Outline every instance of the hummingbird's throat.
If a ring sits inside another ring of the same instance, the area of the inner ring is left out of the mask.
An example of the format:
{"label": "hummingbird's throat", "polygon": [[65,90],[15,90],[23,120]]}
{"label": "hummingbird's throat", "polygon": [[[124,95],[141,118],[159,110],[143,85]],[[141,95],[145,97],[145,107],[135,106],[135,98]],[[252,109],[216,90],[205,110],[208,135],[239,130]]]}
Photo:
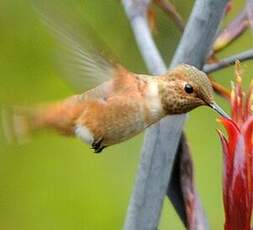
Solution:
{"label": "hummingbird's throat", "polygon": [[204,104],[202,100],[195,100],[193,101],[183,97],[179,97],[173,96],[169,98],[163,100],[163,108],[166,112],[168,114],[179,114],[186,113],[190,111],[195,108]]}

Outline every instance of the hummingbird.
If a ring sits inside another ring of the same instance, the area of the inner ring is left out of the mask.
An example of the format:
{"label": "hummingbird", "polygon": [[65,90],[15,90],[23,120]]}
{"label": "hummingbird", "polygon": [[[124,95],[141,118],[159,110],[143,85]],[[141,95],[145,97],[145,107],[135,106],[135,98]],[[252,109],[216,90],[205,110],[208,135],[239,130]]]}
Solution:
{"label": "hummingbird", "polygon": [[88,45],[80,41],[72,33],[68,32],[61,27],[57,28],[54,23],[50,22],[46,19],[46,23],[50,28],[63,46],[65,51],[65,65],[75,77],[77,76],[81,79],[80,84],[87,84],[90,88],[84,92],[59,101],[34,106],[26,108],[13,107],[5,118],[5,127],[7,127],[7,133],[17,137],[32,133],[37,130],[44,129],[52,129],[66,136],[72,136],[80,138],[84,142],[89,144],[95,153],[100,153],[104,148],[124,141],[138,134],[153,124],[167,116],[178,114],[186,113],[200,106],[204,105],[210,107],[224,117],[230,118],[214,101],[212,85],[206,74],[192,65],[182,64],[170,70],[166,73],[158,76],[154,76],[134,73],[128,70],[121,65],[113,62],[103,56]]}

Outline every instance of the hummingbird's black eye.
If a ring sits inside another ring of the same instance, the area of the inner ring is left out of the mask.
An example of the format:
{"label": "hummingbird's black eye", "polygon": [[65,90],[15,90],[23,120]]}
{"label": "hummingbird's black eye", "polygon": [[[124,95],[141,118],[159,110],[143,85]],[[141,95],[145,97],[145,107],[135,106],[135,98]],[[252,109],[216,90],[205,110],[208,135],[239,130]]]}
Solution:
{"label": "hummingbird's black eye", "polygon": [[185,84],[184,88],[185,92],[189,94],[193,93],[193,89],[192,84],[191,86],[188,82],[187,84]]}

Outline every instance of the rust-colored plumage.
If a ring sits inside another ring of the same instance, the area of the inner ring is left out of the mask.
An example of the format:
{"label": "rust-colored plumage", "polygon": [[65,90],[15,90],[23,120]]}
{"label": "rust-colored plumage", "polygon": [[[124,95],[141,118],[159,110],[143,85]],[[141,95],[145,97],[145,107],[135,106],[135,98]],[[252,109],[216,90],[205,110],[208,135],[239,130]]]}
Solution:
{"label": "rust-colored plumage", "polygon": [[79,94],[58,102],[46,105],[36,106],[28,111],[20,110],[16,110],[12,115],[8,117],[9,123],[9,128],[12,134],[21,134],[44,128],[54,129],[65,135],[76,136],[92,146],[96,152],[101,152],[103,148],[126,140],[141,132],[146,128],[168,115],[186,113],[199,106],[204,105],[210,106],[223,115],[227,116],[214,102],[211,84],[207,77],[204,73],[193,66],[182,64],[160,76],[152,76],[132,73],[119,65],[115,65],[96,53],[94,50],[82,43],[65,30],[59,29],[47,19],[47,23],[61,41],[65,48],[65,57],[66,63],[71,63],[69,67],[74,76],[82,76],[85,84],[94,79],[92,88],[81,94]]}

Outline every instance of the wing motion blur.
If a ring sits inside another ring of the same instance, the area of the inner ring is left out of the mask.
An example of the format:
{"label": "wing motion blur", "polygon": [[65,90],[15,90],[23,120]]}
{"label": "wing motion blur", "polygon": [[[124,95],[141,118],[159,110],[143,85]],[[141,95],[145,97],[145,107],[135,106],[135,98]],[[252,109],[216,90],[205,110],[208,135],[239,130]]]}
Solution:
{"label": "wing motion blur", "polygon": [[64,17],[58,17],[58,15],[54,13],[49,13],[49,11],[41,10],[36,10],[40,16],[43,22],[50,30],[56,39],[59,41],[60,45],[59,54],[61,62],[61,68],[63,68],[65,73],[63,77],[74,86],[77,90],[82,92],[89,89],[93,88],[102,83],[112,78],[117,70],[118,66],[101,55],[96,49],[92,47],[91,43],[86,36],[80,36],[75,27],[65,22]]}

